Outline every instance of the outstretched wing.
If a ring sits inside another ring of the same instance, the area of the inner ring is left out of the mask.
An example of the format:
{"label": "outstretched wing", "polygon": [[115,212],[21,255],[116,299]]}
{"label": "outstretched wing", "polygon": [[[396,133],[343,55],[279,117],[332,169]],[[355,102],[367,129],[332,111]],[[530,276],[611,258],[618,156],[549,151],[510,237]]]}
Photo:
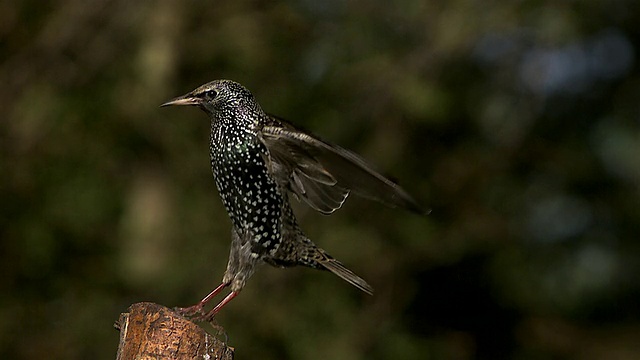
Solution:
{"label": "outstretched wing", "polygon": [[297,129],[292,125],[280,119],[272,118],[272,123],[262,128],[261,137],[269,152],[272,171],[280,172],[275,176],[289,181],[289,187],[296,195],[318,211],[329,214],[340,208],[350,192],[368,198],[379,201],[393,207],[401,207],[420,214],[426,213],[402,188],[373,169],[361,158],[352,152],[321,140]]}

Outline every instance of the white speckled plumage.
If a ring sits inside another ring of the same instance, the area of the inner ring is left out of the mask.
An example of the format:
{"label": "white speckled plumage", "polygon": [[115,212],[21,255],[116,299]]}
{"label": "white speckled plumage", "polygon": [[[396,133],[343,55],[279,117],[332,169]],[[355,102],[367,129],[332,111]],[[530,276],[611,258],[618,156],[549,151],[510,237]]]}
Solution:
{"label": "white speckled plumage", "polygon": [[162,105],[190,105],[199,107],[209,115],[211,120],[210,155],[212,171],[219,194],[233,224],[231,249],[227,268],[221,285],[199,303],[181,311],[186,314],[201,313],[204,305],[223,288],[230,285],[232,293],[203,317],[209,320],[245,286],[247,279],[253,274],[256,264],[261,261],[280,267],[299,265],[331,271],[358,288],[370,294],[374,291],[367,283],[310,241],[300,229],[289,203],[288,194],[292,193],[320,212],[329,214],[340,208],[350,192],[394,206],[403,207],[415,212],[424,213],[414,200],[401,188],[372,169],[359,157],[351,152],[323,141],[299,130],[283,120],[266,114],[248,90],[238,83],[228,80],[215,80]]}

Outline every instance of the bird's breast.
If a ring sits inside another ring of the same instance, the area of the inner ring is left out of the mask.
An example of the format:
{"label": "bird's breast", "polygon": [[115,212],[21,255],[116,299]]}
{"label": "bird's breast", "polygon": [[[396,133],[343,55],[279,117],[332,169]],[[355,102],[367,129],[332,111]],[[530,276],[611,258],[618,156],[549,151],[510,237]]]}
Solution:
{"label": "bird's breast", "polygon": [[280,241],[281,215],[283,198],[277,185],[269,173],[263,156],[267,151],[265,146],[254,137],[227,137],[218,142],[212,137],[211,148],[211,159],[214,178],[223,203],[236,229],[241,233],[250,233],[253,240],[259,250],[274,250]]}

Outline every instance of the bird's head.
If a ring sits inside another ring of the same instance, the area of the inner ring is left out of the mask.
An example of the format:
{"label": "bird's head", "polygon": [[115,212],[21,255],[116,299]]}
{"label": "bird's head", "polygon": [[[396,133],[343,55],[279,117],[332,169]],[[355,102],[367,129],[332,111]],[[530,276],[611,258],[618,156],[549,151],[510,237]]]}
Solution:
{"label": "bird's head", "polygon": [[161,105],[161,107],[179,105],[184,105],[197,106],[209,114],[212,115],[222,111],[232,111],[240,109],[255,109],[258,107],[252,94],[244,87],[239,83],[229,80],[215,80],[201,86],[186,94],[175,98]]}

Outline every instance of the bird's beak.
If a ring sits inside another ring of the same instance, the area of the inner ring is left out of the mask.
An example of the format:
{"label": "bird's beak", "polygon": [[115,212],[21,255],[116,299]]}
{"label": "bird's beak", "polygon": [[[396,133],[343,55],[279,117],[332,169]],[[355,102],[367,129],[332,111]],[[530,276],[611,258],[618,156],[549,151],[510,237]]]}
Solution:
{"label": "bird's beak", "polygon": [[190,94],[185,94],[187,95],[180,96],[173,99],[160,105],[161,107],[170,106],[185,105],[189,105],[194,106],[199,104],[199,99],[195,97]]}

